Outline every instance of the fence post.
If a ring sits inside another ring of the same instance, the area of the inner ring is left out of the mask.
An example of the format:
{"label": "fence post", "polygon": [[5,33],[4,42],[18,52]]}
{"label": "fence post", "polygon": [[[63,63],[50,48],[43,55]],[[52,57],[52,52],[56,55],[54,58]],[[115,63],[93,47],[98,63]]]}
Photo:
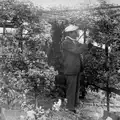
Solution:
{"label": "fence post", "polygon": [[84,29],[84,44],[86,41],[86,36],[87,38],[86,33],[87,29],[85,27]]}
{"label": "fence post", "polygon": [[106,57],[105,61],[106,65],[105,66],[105,70],[107,74],[106,73],[106,77],[107,83],[106,81],[107,94],[106,92],[107,96],[107,112],[111,111],[110,110],[109,104],[110,100],[109,95],[109,71],[108,60],[109,62],[108,58],[109,60],[108,55],[108,44],[106,42],[105,47],[105,53]]}

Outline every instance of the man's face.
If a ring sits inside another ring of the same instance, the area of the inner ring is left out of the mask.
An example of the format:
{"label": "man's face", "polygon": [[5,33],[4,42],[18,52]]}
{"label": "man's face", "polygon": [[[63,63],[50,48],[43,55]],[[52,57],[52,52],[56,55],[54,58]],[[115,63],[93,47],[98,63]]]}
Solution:
{"label": "man's face", "polygon": [[78,33],[78,31],[73,31],[72,33],[71,31],[69,35],[71,35],[69,36],[75,39],[79,36]]}

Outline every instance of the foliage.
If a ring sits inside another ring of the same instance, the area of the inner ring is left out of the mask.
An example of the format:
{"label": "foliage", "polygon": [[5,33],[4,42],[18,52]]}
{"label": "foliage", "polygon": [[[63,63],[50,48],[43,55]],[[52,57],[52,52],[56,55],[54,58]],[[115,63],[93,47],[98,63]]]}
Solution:
{"label": "foliage", "polygon": [[46,110],[41,107],[41,106],[35,109],[33,106],[34,105],[28,105],[24,107],[24,110],[27,114],[27,116],[23,119],[27,120],[25,119],[29,120],[33,118],[33,119],[40,120],[44,120],[42,119],[49,120],[53,119],[57,120],[61,120],[66,119],[64,120],[68,119],[66,120],[71,120],[75,119],[78,120],[81,115],[77,115],[73,113],[70,113],[72,112],[66,110],[66,111],[62,108],[61,104],[61,100],[59,99],[56,103],[55,101],[52,107],[52,109],[48,109]]}
{"label": "foliage", "polygon": [[[34,97],[36,105],[37,107],[37,97],[42,94],[49,93],[51,89],[53,89],[54,85],[53,83],[54,79],[54,75],[57,74],[52,67],[49,67],[47,63],[47,49],[49,45],[50,41],[50,25],[46,22],[42,20],[41,14],[42,10],[34,6],[30,3],[26,3],[12,0],[8,1],[1,1],[1,16],[1,21],[10,22],[15,29],[15,32],[11,34],[6,33],[5,35],[1,36],[0,35],[1,49],[1,72],[1,77],[0,81],[1,85],[1,97],[2,97],[7,101],[8,97],[11,105],[13,100],[15,100],[17,95],[19,96],[18,99],[20,105],[24,100],[22,94],[24,93],[29,98],[28,96],[32,96],[32,98]],[[3,93],[7,93],[5,97]],[[21,95],[21,102],[19,98]],[[10,91],[15,91],[11,93]],[[4,10],[2,10],[3,7]],[[46,30],[47,27],[47,32]],[[48,34],[49,31],[49,36]]]}
{"label": "foliage", "polygon": [[[117,13],[120,10],[114,9],[115,10],[109,9],[102,10],[100,9],[94,11],[93,16],[95,16],[94,23],[94,24],[90,30],[90,32],[89,34],[92,39],[100,45],[102,46],[104,43],[105,47],[104,50],[93,52],[95,53],[94,55],[97,61],[97,67],[95,65],[96,62],[93,62],[94,66],[94,68],[96,67],[97,69],[96,70],[98,74],[97,73],[97,78],[98,78],[100,82],[100,83],[102,82],[103,84],[107,82],[106,74],[108,74],[110,81],[110,86],[114,86],[115,88],[115,80],[119,78],[118,71],[117,71],[119,68],[119,63],[116,59],[116,58],[119,59],[117,54],[115,53],[119,53],[119,50],[116,50],[115,52],[115,48],[112,47],[115,46],[116,41],[118,44],[119,38],[119,16],[118,18],[114,17],[111,17],[112,15]],[[107,4],[102,4],[101,7],[103,6],[107,7],[112,6]],[[107,48],[110,47],[111,49],[111,51]],[[91,49],[93,50],[92,52],[95,50]],[[114,75],[114,80],[113,78]]]}

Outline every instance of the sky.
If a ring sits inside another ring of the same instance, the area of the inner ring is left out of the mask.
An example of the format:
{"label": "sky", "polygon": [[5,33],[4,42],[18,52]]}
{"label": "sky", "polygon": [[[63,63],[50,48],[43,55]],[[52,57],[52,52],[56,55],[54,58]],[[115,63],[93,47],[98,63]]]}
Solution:
{"label": "sky", "polygon": [[[39,6],[40,5],[46,8],[47,7],[60,6],[58,5],[67,6],[74,6],[78,5],[82,3],[91,4],[96,4],[98,0],[29,0],[32,1],[35,5]],[[109,3],[118,4],[120,5],[120,0],[107,0]]]}

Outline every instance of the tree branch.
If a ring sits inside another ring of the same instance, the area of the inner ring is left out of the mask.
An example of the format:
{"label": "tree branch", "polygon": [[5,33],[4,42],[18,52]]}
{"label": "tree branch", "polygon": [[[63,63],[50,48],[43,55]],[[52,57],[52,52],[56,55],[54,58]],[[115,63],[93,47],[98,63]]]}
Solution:
{"label": "tree branch", "polygon": [[109,92],[112,92],[118,95],[120,95],[120,90],[118,89],[112,88],[114,87],[109,87],[109,89],[105,88],[107,87],[103,87],[95,84],[88,84],[91,85],[100,89],[107,92],[109,90]]}

